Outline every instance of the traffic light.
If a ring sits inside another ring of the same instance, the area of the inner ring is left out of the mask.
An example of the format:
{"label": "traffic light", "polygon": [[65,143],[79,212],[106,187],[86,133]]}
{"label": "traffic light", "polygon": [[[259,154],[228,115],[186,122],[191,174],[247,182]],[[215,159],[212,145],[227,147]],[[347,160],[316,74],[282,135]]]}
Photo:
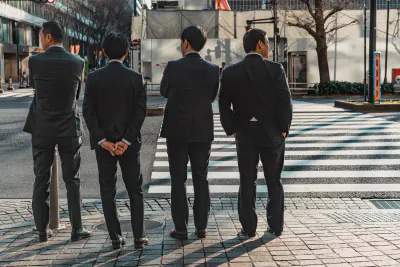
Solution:
{"label": "traffic light", "polygon": [[215,57],[218,58],[216,59],[221,58],[222,51],[221,50],[221,46],[218,44],[215,48]]}

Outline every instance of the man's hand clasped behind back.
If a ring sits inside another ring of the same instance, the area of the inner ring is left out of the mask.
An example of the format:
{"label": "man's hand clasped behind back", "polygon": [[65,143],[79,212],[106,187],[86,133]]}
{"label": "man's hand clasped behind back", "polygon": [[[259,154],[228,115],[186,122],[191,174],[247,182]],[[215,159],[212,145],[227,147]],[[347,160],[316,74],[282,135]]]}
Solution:
{"label": "man's hand clasped behind back", "polygon": [[107,141],[105,141],[101,143],[101,147],[106,150],[109,151],[112,156],[119,156],[123,155],[126,151],[128,147],[128,144],[127,144],[122,141],[120,141],[114,144],[114,143]]}

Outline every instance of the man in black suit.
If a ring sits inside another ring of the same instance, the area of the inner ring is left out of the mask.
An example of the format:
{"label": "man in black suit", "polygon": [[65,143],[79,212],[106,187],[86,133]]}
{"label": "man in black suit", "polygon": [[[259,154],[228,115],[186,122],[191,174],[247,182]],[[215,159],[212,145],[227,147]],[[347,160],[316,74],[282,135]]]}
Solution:
{"label": "man in black suit", "polygon": [[128,54],[129,41],[121,34],[111,33],[105,39],[103,45],[104,52],[110,63],[105,67],[89,74],[86,85],[83,107],[83,114],[90,133],[91,148],[95,150],[98,166],[100,188],[104,215],[114,250],[120,248],[125,242],[123,238],[119,221],[117,215],[116,200],[117,162],[120,165],[124,182],[130,199],[132,229],[133,229],[135,248],[142,248],[148,241],[144,234],[144,207],[142,189],[143,180],[140,168],[141,130],[146,114],[146,106],[147,96],[142,75],[124,66],[122,62]]}
{"label": "man in black suit", "polygon": [[226,63],[224,62],[222,62],[221,67],[219,70],[219,72],[220,78],[222,75],[222,73],[225,68]]}
{"label": "man in black suit", "polygon": [[190,158],[195,199],[194,204],[194,218],[196,233],[199,238],[205,238],[210,206],[209,191],[207,177],[208,165],[212,141],[214,137],[213,132],[213,116],[212,103],[216,96],[219,85],[219,70],[218,66],[202,59],[199,53],[205,45],[207,40],[206,33],[201,27],[195,26],[185,28],[181,35],[181,49],[183,58],[178,60],[169,62],[164,72],[160,89],[161,93],[168,101],[166,106],[161,136],[167,138],[167,148],[171,181],[172,216],[176,228],[169,233],[172,237],[180,239],[187,239],[188,235],[187,231],[188,217],[189,212],[186,192],[187,170],[187,163]]}
{"label": "man in black suit", "polygon": [[[269,231],[279,236],[283,230],[284,216],[284,193],[281,181],[281,174],[284,163],[285,139],[288,134],[292,118],[292,106],[290,92],[282,64],[272,62],[264,59],[268,58],[269,43],[265,31],[254,29],[246,33],[243,39],[244,48],[247,55],[244,60],[225,69],[222,76],[219,100],[220,118],[223,127],[227,135],[235,135],[237,148],[238,164],[240,175],[240,185],[238,207],[240,221],[243,227],[242,233],[251,236],[255,236],[257,225],[257,217],[255,209],[256,193],[257,167],[260,157],[262,163],[268,190],[269,201],[267,208]],[[233,103],[233,110],[230,108]]]}
{"label": "man in black suit", "polygon": [[79,169],[81,160],[80,149],[82,143],[81,138],[83,130],[76,102],[79,97],[83,80],[84,61],[80,58],[67,52],[61,45],[65,34],[63,26],[57,22],[52,21],[43,24],[40,36],[43,49],[47,52],[30,57],[29,62],[30,83],[35,90],[35,95],[31,105],[24,129],[25,132],[32,134],[32,143],[35,179],[32,206],[36,227],[39,232],[39,239],[42,243],[52,236],[52,232],[47,229],[49,218],[48,194],[51,167],[54,159],[55,146],[58,145],[62,166],[63,178],[66,185],[67,193],[69,214],[72,228],[71,239],[74,241],[88,237],[92,234],[82,226],[81,215],[81,206]]}

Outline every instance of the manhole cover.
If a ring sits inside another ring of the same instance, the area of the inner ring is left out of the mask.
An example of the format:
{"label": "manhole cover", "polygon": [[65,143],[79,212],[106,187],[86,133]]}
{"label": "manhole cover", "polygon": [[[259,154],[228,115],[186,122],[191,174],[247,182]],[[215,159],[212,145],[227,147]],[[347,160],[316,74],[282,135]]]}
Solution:
{"label": "manhole cover", "polygon": [[400,209],[400,200],[371,200],[371,202],[376,208],[381,209]]}
{"label": "manhole cover", "polygon": [[[159,222],[151,220],[145,220],[144,223],[146,232],[147,231],[149,231],[157,229],[164,226],[164,223]],[[120,221],[121,229],[124,232],[131,232],[132,230],[131,221],[129,220],[122,220]],[[106,224],[107,223],[103,223],[96,226],[97,231],[98,230],[108,232]]]}
{"label": "manhole cover", "polygon": [[392,213],[388,214],[376,213],[327,213],[323,214],[339,223],[359,223],[380,222],[399,222],[400,220],[400,213]]}

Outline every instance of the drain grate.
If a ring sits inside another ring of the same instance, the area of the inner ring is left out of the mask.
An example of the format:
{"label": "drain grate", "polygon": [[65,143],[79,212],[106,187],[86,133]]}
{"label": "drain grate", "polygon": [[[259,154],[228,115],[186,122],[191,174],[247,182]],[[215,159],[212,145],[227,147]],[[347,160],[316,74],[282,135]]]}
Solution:
{"label": "drain grate", "polygon": [[400,213],[392,213],[388,214],[380,213],[325,213],[326,216],[334,220],[339,223],[360,223],[381,222],[400,222]]}
{"label": "drain grate", "polygon": [[371,202],[376,208],[381,209],[400,209],[400,200],[371,200]]}

